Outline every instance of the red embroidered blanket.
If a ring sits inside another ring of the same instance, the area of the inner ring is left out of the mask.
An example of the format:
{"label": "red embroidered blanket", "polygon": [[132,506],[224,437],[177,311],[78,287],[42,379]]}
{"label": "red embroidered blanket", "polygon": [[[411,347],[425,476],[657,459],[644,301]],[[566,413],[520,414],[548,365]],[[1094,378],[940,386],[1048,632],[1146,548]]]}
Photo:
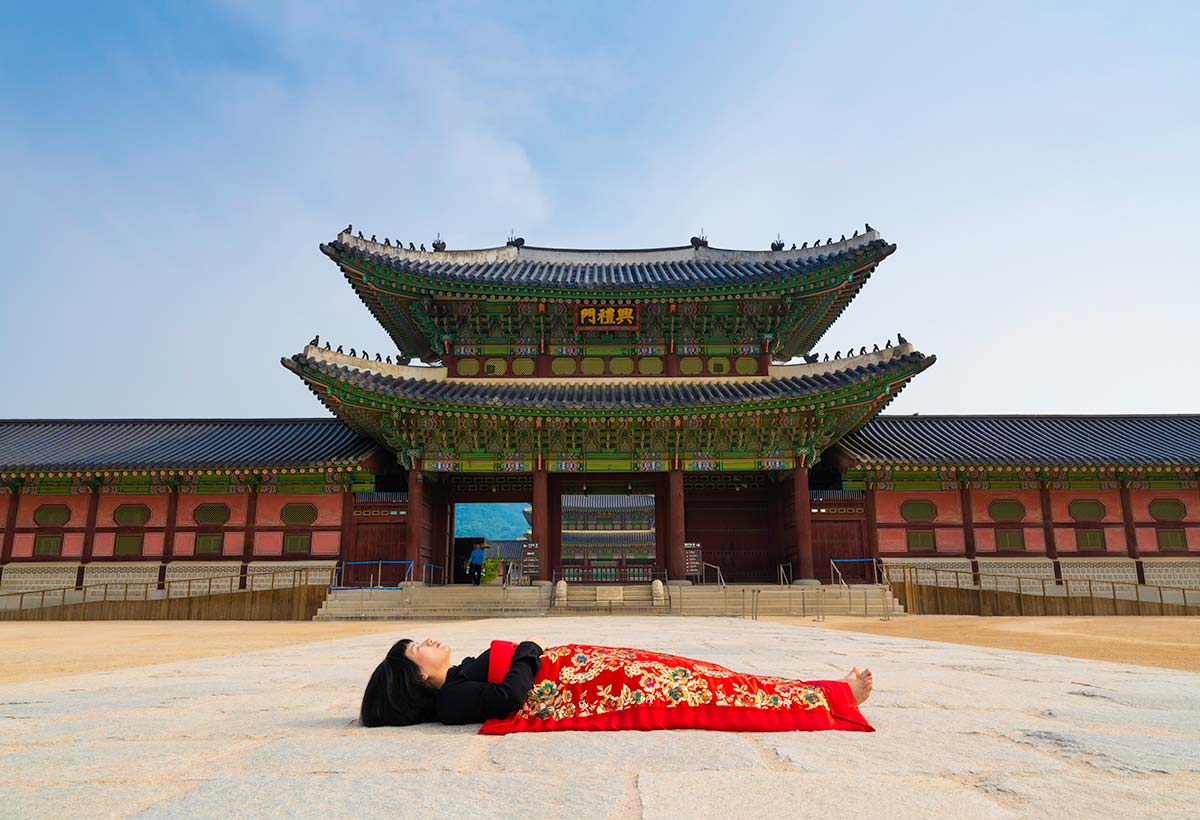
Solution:
{"label": "red embroidered blanket", "polygon": [[[816,730],[875,731],[858,710],[848,684],[841,681],[802,681],[737,673],[715,664],[640,650],[574,644],[549,648],[542,654],[540,670],[523,706],[510,717],[485,721],[479,734],[496,735],[520,732],[571,730],[600,731],[610,730],[695,729],[738,731],[811,731]],[[490,654],[489,681],[501,681],[512,655],[513,645],[494,641]]]}

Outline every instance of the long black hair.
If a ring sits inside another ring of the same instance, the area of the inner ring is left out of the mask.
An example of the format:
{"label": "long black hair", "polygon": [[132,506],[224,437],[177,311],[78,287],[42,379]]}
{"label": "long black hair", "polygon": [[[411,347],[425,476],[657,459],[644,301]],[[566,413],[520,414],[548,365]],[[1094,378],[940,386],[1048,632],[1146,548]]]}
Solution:
{"label": "long black hair", "polygon": [[421,678],[420,668],[404,654],[411,640],[404,638],[392,646],[384,660],[376,667],[367,684],[360,709],[360,721],[364,726],[371,727],[386,725],[403,726],[432,721],[436,717],[435,704],[436,690]]}

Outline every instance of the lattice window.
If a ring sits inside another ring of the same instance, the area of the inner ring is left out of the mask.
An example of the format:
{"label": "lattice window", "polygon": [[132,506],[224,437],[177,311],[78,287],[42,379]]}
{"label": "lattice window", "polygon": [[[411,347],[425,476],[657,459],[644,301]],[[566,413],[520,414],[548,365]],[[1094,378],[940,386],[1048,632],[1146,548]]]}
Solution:
{"label": "lattice window", "polygon": [[1105,535],[1103,530],[1099,529],[1076,529],[1076,545],[1078,550],[1105,550]]}
{"label": "lattice window", "polygon": [[1187,548],[1185,531],[1182,529],[1169,529],[1159,528],[1157,531],[1157,544],[1160,549],[1167,550],[1184,550]]}
{"label": "lattice window", "polygon": [[34,521],[40,526],[64,526],[70,519],[71,515],[71,511],[68,506],[59,504],[49,504],[39,506],[34,512]]}
{"label": "lattice window", "polygon": [[285,554],[309,553],[311,544],[311,534],[285,534],[283,544],[283,550]]}
{"label": "lattice window", "polygon": [[910,550],[919,551],[923,550],[930,551],[935,549],[935,534],[933,530],[927,530],[907,529],[906,534],[907,548]]}
{"label": "lattice window", "polygon": [[1158,499],[1150,502],[1149,509],[1151,516],[1158,521],[1178,521],[1184,518],[1186,511],[1183,503],[1175,499]]}
{"label": "lattice window", "polygon": [[285,524],[292,525],[311,525],[316,519],[318,514],[316,508],[313,504],[293,503],[284,506],[281,512],[281,519]]}
{"label": "lattice window", "polygon": [[114,555],[141,555],[143,546],[143,536],[140,534],[117,534],[114,546]]}
{"label": "lattice window", "polygon": [[996,521],[1020,521],[1024,519],[1026,512],[1024,505],[1020,502],[1015,500],[997,500],[990,503],[988,509],[990,517]]}
{"label": "lattice window", "polygon": [[222,533],[201,533],[196,535],[195,548],[195,554],[221,554],[223,550],[223,539],[224,537]]}
{"label": "lattice window", "polygon": [[1077,521],[1102,521],[1105,515],[1105,507],[1100,501],[1092,499],[1077,499],[1070,502],[1068,506],[1068,511],[1072,518]]}
{"label": "lattice window", "polygon": [[995,530],[997,550],[1025,550],[1024,535],[1023,530],[1017,529]]}
{"label": "lattice window", "polygon": [[150,509],[145,505],[139,504],[119,505],[113,513],[113,518],[116,524],[123,526],[144,526],[150,517]]}
{"label": "lattice window", "polygon": [[932,521],[936,518],[937,512],[936,506],[931,501],[925,500],[911,500],[903,502],[900,506],[900,512],[901,516],[905,521],[914,522],[923,522]]}
{"label": "lattice window", "polygon": [[59,556],[62,552],[62,535],[37,535],[35,539],[33,553],[36,556]]}
{"label": "lattice window", "polygon": [[203,525],[222,525],[228,522],[230,518],[230,509],[228,505],[216,503],[205,503],[197,506],[193,513],[193,518],[196,524]]}

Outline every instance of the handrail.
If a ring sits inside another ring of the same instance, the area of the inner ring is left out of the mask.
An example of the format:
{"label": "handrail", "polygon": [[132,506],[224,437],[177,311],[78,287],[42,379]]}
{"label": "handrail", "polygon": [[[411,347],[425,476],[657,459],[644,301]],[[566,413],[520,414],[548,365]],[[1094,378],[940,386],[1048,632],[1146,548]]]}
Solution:
{"label": "handrail", "polygon": [[836,560],[831,560],[830,563],[833,573],[836,577],[838,582],[845,590],[848,596],[849,592],[848,586],[840,570],[837,566]]}
{"label": "handrail", "polygon": [[428,586],[433,585],[433,570],[441,570],[441,585],[445,585],[447,582],[446,566],[434,564],[426,561],[423,566],[422,575],[423,582]]}
{"label": "handrail", "polygon": [[790,577],[792,570],[792,562],[786,562],[778,565],[777,572],[778,583],[782,586],[789,586],[791,582]]}
{"label": "handrail", "polygon": [[[403,585],[411,583],[411,577],[415,563],[410,560],[377,560],[373,561],[350,561],[342,562],[340,569],[349,566],[377,566],[379,575],[371,575],[371,583],[367,586],[330,586],[330,589],[400,589]],[[382,569],[384,565],[401,565],[406,565],[404,576],[401,582],[401,586],[393,587],[382,587]],[[374,583],[377,577],[380,582],[378,586]]]}
{"label": "handrail", "polygon": [[706,569],[711,568],[715,569],[717,573],[717,578],[718,584],[722,587],[726,587],[726,583],[723,576],[720,566],[706,562],[701,562],[701,579],[702,583],[706,583]]}
{"label": "handrail", "polygon": [[[934,573],[934,587],[943,588],[940,582],[940,574],[949,574],[955,578],[955,586],[944,588],[967,589],[978,589],[982,595],[985,588],[982,579],[1009,579],[1016,582],[1016,593],[1020,596],[1037,594],[1025,591],[1027,585],[1040,586],[1042,597],[1084,598],[1084,595],[1072,596],[1071,585],[1088,583],[1089,598],[1095,587],[1107,585],[1113,602],[1118,601],[1117,588],[1133,588],[1133,597],[1119,600],[1131,600],[1136,604],[1138,615],[1143,614],[1141,589],[1156,590],[1160,614],[1165,603],[1162,592],[1167,591],[1180,593],[1185,610],[1194,604],[1189,602],[1188,593],[1200,598],[1200,589],[1186,587],[1104,579],[1062,578],[1062,595],[1051,595],[1046,592],[1047,583],[1058,586],[1058,579],[995,573],[980,573],[976,575],[969,571],[923,566],[895,565],[883,566],[885,577],[889,569],[900,569],[906,585],[925,585],[919,573]],[[995,582],[988,591],[998,594],[1005,591]],[[961,579],[965,576],[970,577],[972,582],[964,585]],[[976,577],[980,580],[979,584],[972,583]],[[1147,599],[1151,604],[1155,601]]]}
{"label": "handrail", "polygon": [[[45,608],[48,594],[52,599],[50,606],[78,604],[156,600],[151,592],[163,592],[159,599],[200,597],[214,594],[214,581],[217,588],[216,594],[227,594],[245,591],[252,592],[258,588],[260,579],[270,578],[270,590],[285,588],[276,584],[277,575],[291,576],[293,586],[330,585],[338,571],[337,567],[308,567],[299,568],[176,579],[164,581],[160,591],[158,581],[109,581],[90,584],[16,591],[0,593],[0,601],[17,598],[16,608],[0,606],[0,612],[12,609],[24,611],[26,596],[37,596],[39,605],[28,609]],[[67,601],[68,593],[79,593],[79,601]],[[204,584],[204,592],[192,592],[197,584]],[[187,590],[183,595],[171,593],[181,588]],[[110,591],[116,588],[122,589],[119,597]],[[321,580],[313,581],[312,576],[319,576]],[[131,590],[141,593],[132,596]]]}
{"label": "handrail", "polygon": [[886,596],[884,610],[884,615],[880,620],[887,621],[891,620],[894,603],[894,592],[887,574],[884,570],[882,559],[876,559],[872,566],[875,577],[880,579],[879,583],[882,587]]}

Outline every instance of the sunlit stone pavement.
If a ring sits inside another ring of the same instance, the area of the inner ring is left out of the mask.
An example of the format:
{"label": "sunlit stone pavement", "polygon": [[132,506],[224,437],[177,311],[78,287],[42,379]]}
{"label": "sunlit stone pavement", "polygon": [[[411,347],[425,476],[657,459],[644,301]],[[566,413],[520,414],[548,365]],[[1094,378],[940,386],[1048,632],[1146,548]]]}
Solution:
{"label": "sunlit stone pavement", "polygon": [[879,730],[873,734],[827,732],[743,734],[694,731],[532,734],[481,738],[474,727],[361,728],[354,724],[361,687],[392,639],[376,635],[0,687],[0,818],[232,818],[511,817],[516,818],[1057,817],[1195,817],[1200,803],[1200,676],[1189,673],[734,619],[589,617],[444,623],[415,629],[399,623],[394,637],[439,637],[454,645],[456,658],[483,650],[491,638],[545,637],[551,643],[574,642],[645,647],[722,663],[742,671],[809,678],[839,677],[853,664],[874,669],[878,689],[863,711]]}

